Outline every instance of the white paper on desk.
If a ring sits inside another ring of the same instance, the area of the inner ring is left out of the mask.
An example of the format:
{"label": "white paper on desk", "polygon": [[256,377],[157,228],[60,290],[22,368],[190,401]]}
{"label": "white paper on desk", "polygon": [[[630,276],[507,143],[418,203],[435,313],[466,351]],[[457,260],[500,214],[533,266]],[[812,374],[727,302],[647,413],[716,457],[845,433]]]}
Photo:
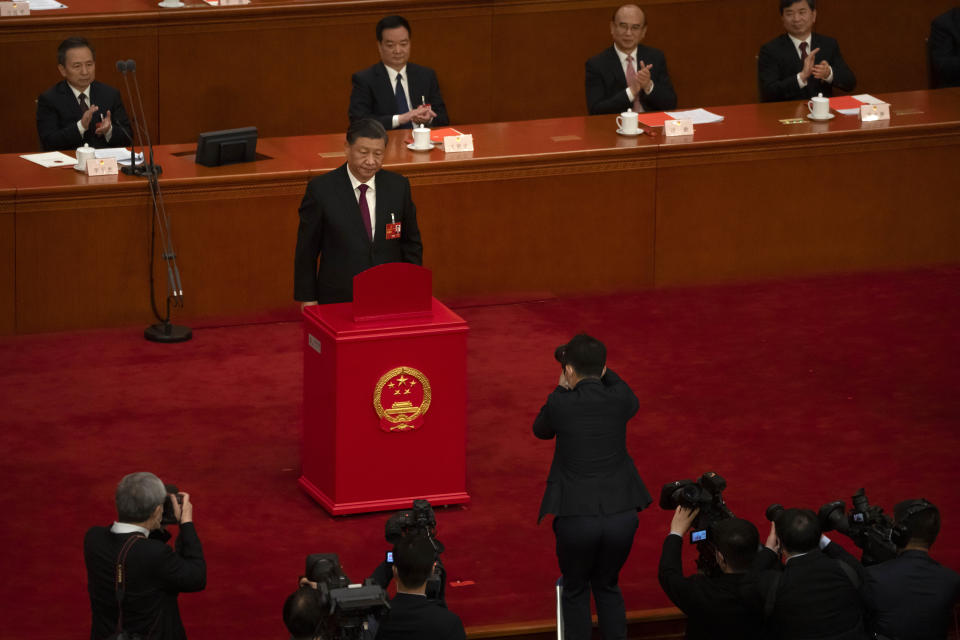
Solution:
{"label": "white paper on desk", "polygon": [[61,3],[54,0],[29,0],[29,3],[31,11],[37,11],[67,8],[67,5]]}
{"label": "white paper on desk", "polygon": [[[97,149],[95,152],[95,158],[101,159],[108,158],[116,158],[120,166],[130,166],[131,160],[131,149],[122,148],[109,148]],[[144,159],[143,152],[135,154],[136,164],[142,164]]]}
{"label": "white paper on desk", "polygon": [[683,111],[666,112],[670,117],[677,120],[682,119],[686,119],[691,120],[694,125],[720,122],[724,120],[723,116],[713,113],[701,108]]}
{"label": "white paper on desk", "polygon": [[32,162],[47,168],[54,167],[71,166],[76,164],[76,159],[59,151],[51,152],[21,155],[20,157],[24,159]]}
{"label": "white paper on desk", "polygon": [[[859,94],[857,95],[851,96],[865,104],[884,104],[885,102],[869,94]],[[859,107],[853,111],[855,112],[859,112]]]}

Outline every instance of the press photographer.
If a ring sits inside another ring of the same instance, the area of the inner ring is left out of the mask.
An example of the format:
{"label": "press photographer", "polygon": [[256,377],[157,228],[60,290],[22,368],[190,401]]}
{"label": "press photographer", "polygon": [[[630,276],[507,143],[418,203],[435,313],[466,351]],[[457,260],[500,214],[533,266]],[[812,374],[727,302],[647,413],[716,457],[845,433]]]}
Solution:
{"label": "press photographer", "polygon": [[940,531],[940,513],[936,506],[922,498],[898,503],[894,508],[894,522],[891,540],[898,550],[897,558],[868,567],[865,594],[873,631],[893,640],[945,640],[951,623],[953,610],[960,596],[960,575],[932,559],[928,553]]}
{"label": "press photographer", "polygon": [[743,597],[741,593],[742,581],[753,562],[759,546],[759,535],[755,526],[748,521],[733,517],[716,520],[706,526],[706,539],[697,543],[702,556],[707,545],[714,550],[713,564],[719,569],[718,573],[705,574],[700,572],[685,578],[682,571],[682,549],[684,537],[698,518],[700,511],[686,506],[676,506],[669,532],[664,542],[659,565],[658,577],[662,588],[670,599],[687,617],[686,638],[690,640],[748,640],[760,637],[762,612],[756,602]]}
{"label": "press photographer", "polygon": [[343,570],[338,557],[334,552],[307,555],[305,573],[299,582],[299,588],[286,599],[283,609],[283,620],[293,640],[372,640],[376,632],[378,621],[389,608],[385,591],[369,579],[363,585],[351,584]]}
{"label": "press photographer", "polygon": [[[421,535],[429,540],[434,549],[434,564],[426,584],[426,596],[441,603],[445,603],[446,573],[440,556],[444,550],[444,545],[436,538],[437,524],[435,514],[428,500],[413,500],[413,509],[396,512],[385,523],[385,540],[394,547],[403,540]],[[387,559],[378,566],[370,577],[376,584],[386,589],[394,577],[392,551],[387,554]]]}
{"label": "press photographer", "polygon": [[716,546],[706,539],[709,527],[716,522],[735,517],[727,507],[722,494],[727,485],[725,479],[713,471],[702,474],[696,482],[686,479],[665,484],[661,490],[659,505],[663,510],[674,510],[679,506],[698,511],[692,522],[691,542],[697,545],[699,554],[697,565],[700,573],[715,576],[723,573],[716,561]]}
{"label": "press photographer", "polygon": [[[773,520],[765,548],[758,553],[751,572],[745,582],[745,591],[754,601],[762,606],[769,637],[782,640],[866,640],[864,607],[860,592],[864,579],[863,568],[854,556],[822,534],[817,515],[806,509],[785,509],[776,504],[767,509],[767,516]],[[781,553],[785,562],[780,565]]]}
{"label": "press photographer", "polygon": [[[95,640],[123,631],[127,638],[148,637],[152,640],[179,640],[186,637],[177,604],[178,593],[204,590],[206,582],[206,569],[201,545],[193,523],[193,506],[189,494],[166,488],[159,478],[151,473],[139,472],[127,475],[118,484],[115,495],[117,521],[108,527],[91,527],[85,536],[84,551],[92,615],[91,638]],[[176,523],[180,529],[174,549],[165,544],[172,535],[164,529],[162,522]],[[163,516],[165,509],[169,515],[166,520]]]}
{"label": "press photographer", "polygon": [[434,571],[436,548],[426,535],[416,534],[402,538],[395,546],[392,570],[397,582],[396,594],[390,602],[390,610],[381,620],[376,636],[377,640],[418,640],[428,638],[438,640],[465,640],[465,630],[458,616],[449,610],[439,601],[428,598],[426,592],[428,579]]}

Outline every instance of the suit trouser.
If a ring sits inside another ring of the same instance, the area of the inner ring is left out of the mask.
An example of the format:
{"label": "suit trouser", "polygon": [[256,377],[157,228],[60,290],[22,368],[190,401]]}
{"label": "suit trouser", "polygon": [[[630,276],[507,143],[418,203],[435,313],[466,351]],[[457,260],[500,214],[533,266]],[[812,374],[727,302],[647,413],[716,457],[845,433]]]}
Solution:
{"label": "suit trouser", "polygon": [[619,572],[628,557],[638,525],[638,516],[635,509],[614,514],[591,516],[556,516],[553,521],[558,560],[563,579],[562,605],[566,640],[583,640],[591,638],[590,592],[593,592],[601,634],[605,640],[626,639],[626,621],[624,601],[618,585]]}

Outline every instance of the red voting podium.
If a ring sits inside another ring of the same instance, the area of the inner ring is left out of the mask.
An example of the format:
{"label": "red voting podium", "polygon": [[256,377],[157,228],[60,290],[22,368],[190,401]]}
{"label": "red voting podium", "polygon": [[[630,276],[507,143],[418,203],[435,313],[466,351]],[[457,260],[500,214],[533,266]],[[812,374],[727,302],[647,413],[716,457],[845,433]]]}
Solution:
{"label": "red voting podium", "polygon": [[334,516],[410,507],[413,499],[426,499],[435,505],[470,502],[465,485],[466,375],[466,322],[432,296],[432,272],[408,263],[389,263],[369,269],[354,277],[354,302],[305,307],[304,314],[304,402],[301,487]]}

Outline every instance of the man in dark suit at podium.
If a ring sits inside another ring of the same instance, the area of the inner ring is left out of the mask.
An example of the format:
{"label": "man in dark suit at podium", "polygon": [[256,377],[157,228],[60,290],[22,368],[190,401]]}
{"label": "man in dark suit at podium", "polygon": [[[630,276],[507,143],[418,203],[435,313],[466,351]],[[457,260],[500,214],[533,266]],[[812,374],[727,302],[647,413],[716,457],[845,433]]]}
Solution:
{"label": "man in dark suit at podium", "polygon": [[387,129],[405,128],[409,129],[418,124],[445,126],[450,123],[434,69],[409,63],[411,30],[408,21],[400,16],[388,16],[378,22],[376,32],[381,62],[354,74],[352,78],[353,85],[348,114],[351,122],[365,118],[374,118]]}
{"label": "man in dark suit at podium", "polygon": [[388,137],[384,128],[376,120],[366,119],[353,122],[347,131],[345,149],[347,162],[337,169],[310,181],[299,209],[300,220],[295,255],[294,278],[294,297],[302,306],[351,301],[352,297],[352,278],[370,267],[391,262],[422,264],[422,246],[409,181],[401,175],[381,169]]}
{"label": "man in dark suit at podium", "polygon": [[588,111],[591,115],[602,114],[617,114],[630,108],[635,111],[662,111],[676,108],[677,100],[667,69],[664,55],[660,50],[640,44],[645,36],[647,27],[644,13],[636,4],[627,4],[617,9],[611,19],[610,30],[615,44],[587,61],[585,89]]}
{"label": "man in dark suit at podium", "polygon": [[600,630],[605,639],[626,638],[625,605],[618,584],[619,573],[629,554],[638,524],[637,512],[653,502],[626,448],[626,423],[637,413],[639,402],[629,386],[615,373],[605,368],[606,350],[604,344],[592,337],[581,333],[556,350],[555,357],[561,363],[562,371],[558,385],[548,397],[533,425],[533,433],[540,439],[556,439],[554,455],[538,518],[552,513],[558,560],[563,579],[562,606],[566,640],[588,640],[591,636],[590,591],[594,594]]}
{"label": "man in dark suit at podium", "polygon": [[38,134],[44,150],[72,150],[85,144],[98,148],[126,146],[130,143],[130,125],[119,93],[116,89],[95,80],[95,56],[93,48],[84,37],[72,37],[62,41],[58,48],[58,68],[64,79],[38,97],[36,114]]}
{"label": "man in dark suit at podium", "polygon": [[826,97],[832,96],[834,87],[847,91],[852,90],[856,83],[855,76],[845,62],[835,39],[812,32],[817,13],[815,0],[780,0],[780,12],[786,33],[763,45],[758,55],[758,78],[762,102],[802,100],[814,97],[821,93]]}

